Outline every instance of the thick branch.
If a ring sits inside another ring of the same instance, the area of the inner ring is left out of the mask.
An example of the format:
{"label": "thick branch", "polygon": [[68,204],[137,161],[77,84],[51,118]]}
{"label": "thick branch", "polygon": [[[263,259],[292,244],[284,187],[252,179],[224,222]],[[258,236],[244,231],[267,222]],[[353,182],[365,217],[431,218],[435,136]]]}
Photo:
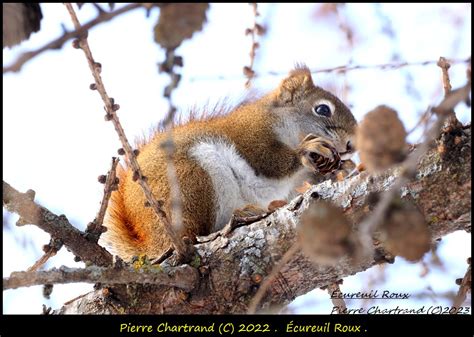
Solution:
{"label": "thick branch", "polygon": [[22,224],[32,224],[36,225],[54,237],[60,238],[72,253],[80,257],[82,261],[88,261],[100,266],[105,266],[112,263],[112,255],[102,247],[86,238],[84,233],[73,226],[63,214],[58,216],[42,206],[37,205],[27,193],[21,193],[4,181],[3,184],[3,204],[5,208],[11,212],[19,214]]}
{"label": "thick branch", "polygon": [[3,279],[3,290],[45,284],[61,284],[81,282],[92,283],[119,284],[129,284],[134,283],[163,285],[183,289],[188,291],[193,289],[196,285],[199,277],[197,270],[187,265],[183,265],[178,267],[165,270],[158,266],[150,268],[146,271],[138,271],[134,268],[130,267],[124,268],[118,268],[110,267],[108,268],[93,266],[85,268],[70,268],[62,266],[59,270],[55,268],[46,271],[32,272],[14,272],[8,277]]}
{"label": "thick branch", "polygon": [[[237,228],[228,236],[218,236],[213,240],[196,246],[201,258],[198,262],[201,276],[199,286],[188,295],[178,296],[172,289],[154,288],[141,288],[132,298],[124,291],[118,288],[111,289],[129,313],[242,313],[246,311],[262,280],[267,277],[289,249],[296,241],[296,231],[300,216],[308,206],[314,191],[322,198],[331,200],[342,207],[353,223],[357,224],[370,213],[370,208],[367,196],[372,192],[380,192],[390,189],[400,172],[397,167],[377,176],[359,175],[345,181],[331,183],[327,181],[315,186],[303,195],[257,223]],[[464,129],[461,141],[448,150],[455,154],[445,161],[436,149],[432,149],[420,159],[416,172],[416,177],[402,188],[400,196],[414,203],[425,215],[434,240],[457,230],[470,230],[471,194],[470,152],[471,136],[470,129]],[[383,259],[384,251],[378,246],[374,255],[354,265],[346,261],[330,267],[316,266],[298,252],[275,278],[261,302],[264,307],[285,304],[315,288],[330,285],[347,276],[366,270]],[[98,291],[62,308],[60,312],[77,313],[109,313],[114,311],[99,304],[91,305],[91,300],[105,296]],[[136,304],[132,306],[126,305],[132,301]],[[88,307],[84,312],[80,307]]]}

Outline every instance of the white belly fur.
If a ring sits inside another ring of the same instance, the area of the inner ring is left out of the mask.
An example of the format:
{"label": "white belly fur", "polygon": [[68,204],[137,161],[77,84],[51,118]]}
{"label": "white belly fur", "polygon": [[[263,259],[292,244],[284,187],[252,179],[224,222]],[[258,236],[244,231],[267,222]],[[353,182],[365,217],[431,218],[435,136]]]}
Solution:
{"label": "white belly fur", "polygon": [[248,204],[254,204],[266,208],[271,201],[279,199],[286,199],[293,190],[301,181],[301,174],[304,169],[295,173],[291,176],[278,179],[269,178],[262,176],[257,176],[252,168],[239,154],[234,145],[224,139],[218,139],[212,138],[199,142],[191,147],[189,153],[191,157],[198,161],[201,167],[207,171],[212,181],[215,194],[216,221],[214,225],[213,232],[221,229],[229,220],[234,210],[243,207]]}

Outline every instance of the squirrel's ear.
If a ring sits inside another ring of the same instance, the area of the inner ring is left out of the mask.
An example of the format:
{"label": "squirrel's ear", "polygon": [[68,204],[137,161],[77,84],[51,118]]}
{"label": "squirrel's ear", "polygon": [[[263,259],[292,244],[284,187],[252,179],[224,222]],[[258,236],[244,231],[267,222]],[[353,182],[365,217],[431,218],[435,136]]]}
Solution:
{"label": "squirrel's ear", "polygon": [[294,70],[291,71],[288,77],[283,80],[277,90],[277,98],[280,102],[285,103],[289,103],[299,99],[304,98],[307,93],[311,90],[315,88],[311,75],[311,73],[308,67],[304,65],[297,65]]}

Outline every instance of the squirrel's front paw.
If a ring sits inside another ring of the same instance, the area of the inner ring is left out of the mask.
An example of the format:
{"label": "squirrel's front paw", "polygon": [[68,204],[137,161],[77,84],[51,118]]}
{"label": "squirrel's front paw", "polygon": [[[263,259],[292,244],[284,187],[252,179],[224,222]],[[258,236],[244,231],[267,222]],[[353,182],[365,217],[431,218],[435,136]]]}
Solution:
{"label": "squirrel's front paw", "polygon": [[267,210],[264,209],[257,205],[251,204],[249,204],[239,209],[235,209],[233,213],[234,216],[243,218],[261,215],[267,213]]}
{"label": "squirrel's front paw", "polygon": [[301,160],[303,165],[322,174],[325,174],[337,170],[341,164],[341,159],[333,144],[328,140],[316,136],[312,134],[308,134],[301,142],[298,148],[298,152],[301,156]]}

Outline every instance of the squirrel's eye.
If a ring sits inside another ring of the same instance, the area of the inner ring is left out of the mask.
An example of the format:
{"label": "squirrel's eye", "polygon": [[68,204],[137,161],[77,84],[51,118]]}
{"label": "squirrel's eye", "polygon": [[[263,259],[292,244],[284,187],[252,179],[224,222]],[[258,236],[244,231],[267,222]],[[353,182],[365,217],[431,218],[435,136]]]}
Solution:
{"label": "squirrel's eye", "polygon": [[314,107],[314,112],[321,116],[330,117],[331,115],[331,110],[329,106],[325,104],[321,104]]}

